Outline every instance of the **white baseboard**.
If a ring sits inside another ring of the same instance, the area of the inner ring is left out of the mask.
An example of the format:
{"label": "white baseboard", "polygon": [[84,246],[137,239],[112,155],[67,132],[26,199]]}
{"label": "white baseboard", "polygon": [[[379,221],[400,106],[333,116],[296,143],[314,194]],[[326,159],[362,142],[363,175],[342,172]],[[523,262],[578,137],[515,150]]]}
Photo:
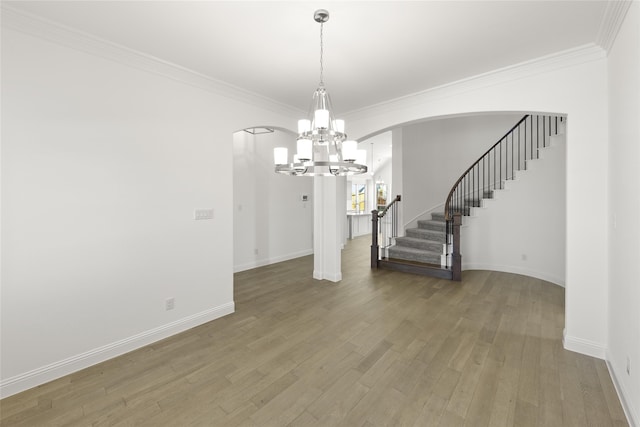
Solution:
{"label": "white baseboard", "polygon": [[505,272],[524,275],[544,280],[562,287],[565,287],[565,277],[557,277],[544,272],[541,272],[516,266],[500,265],[492,265],[480,263],[465,263],[463,260],[462,271],[469,270],[485,270]]}
{"label": "white baseboard", "polygon": [[312,277],[317,280],[327,280],[333,282],[338,282],[342,280],[342,273],[340,272],[331,274],[319,271],[314,270],[313,272],[313,276]]}
{"label": "white baseboard", "polygon": [[4,398],[78,371],[129,352],[216,319],[235,312],[235,305],[232,301],[227,303],[193,315],[121,340],[30,371],[4,380],[0,381],[0,397]]}
{"label": "white baseboard", "polygon": [[565,349],[589,356],[594,357],[600,359],[605,359],[606,354],[606,350],[605,346],[599,343],[594,342],[580,338],[568,336],[566,334],[566,329],[563,333],[563,345]]}
{"label": "white baseboard", "polygon": [[234,273],[248,270],[259,267],[289,260],[313,254],[313,249],[306,249],[306,250],[295,252],[280,256],[257,260],[242,264],[236,265],[234,267]]}
{"label": "white baseboard", "polygon": [[640,427],[640,414],[637,412],[640,408],[635,408],[630,405],[630,399],[626,398],[630,396],[624,386],[624,383],[619,380],[615,370],[611,362],[612,358],[607,350],[606,364],[611,377],[622,407],[630,427]]}

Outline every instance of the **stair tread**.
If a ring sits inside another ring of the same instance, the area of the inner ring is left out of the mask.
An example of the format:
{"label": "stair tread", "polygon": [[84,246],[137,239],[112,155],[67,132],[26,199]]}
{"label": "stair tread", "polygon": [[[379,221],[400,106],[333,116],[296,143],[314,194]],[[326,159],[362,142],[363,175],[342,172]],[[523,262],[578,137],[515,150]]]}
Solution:
{"label": "stair tread", "polygon": [[418,237],[407,236],[403,236],[401,237],[397,237],[396,240],[406,240],[422,242],[429,242],[440,243],[439,241],[431,240]]}

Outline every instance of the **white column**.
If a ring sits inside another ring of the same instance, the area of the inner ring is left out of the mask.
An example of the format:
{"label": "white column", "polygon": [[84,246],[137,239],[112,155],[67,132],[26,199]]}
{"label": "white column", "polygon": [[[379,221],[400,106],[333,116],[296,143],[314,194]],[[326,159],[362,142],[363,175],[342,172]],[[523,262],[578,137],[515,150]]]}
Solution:
{"label": "white column", "polygon": [[345,186],[344,178],[318,176],[314,178],[314,264],[313,279],[326,280],[337,282],[342,279],[341,268],[342,226],[343,218],[346,214],[345,202],[340,198],[343,192],[340,188]]}

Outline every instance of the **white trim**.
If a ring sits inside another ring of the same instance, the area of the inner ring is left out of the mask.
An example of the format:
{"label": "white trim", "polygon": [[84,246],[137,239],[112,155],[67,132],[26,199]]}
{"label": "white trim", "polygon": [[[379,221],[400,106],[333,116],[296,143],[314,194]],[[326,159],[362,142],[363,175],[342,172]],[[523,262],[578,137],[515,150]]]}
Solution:
{"label": "white trim", "polygon": [[608,52],[612,47],[626,15],[632,3],[630,0],[621,0],[611,1],[612,0],[606,2],[606,7],[596,39],[597,44],[599,45]]}
{"label": "white trim", "polygon": [[640,427],[640,415],[635,412],[635,408],[629,404],[629,400],[625,397],[629,395],[624,386],[624,385],[618,378],[611,362],[611,355],[609,349],[606,352],[606,357],[605,361],[612,380],[613,384],[630,427]]}
{"label": "white trim", "polygon": [[304,250],[276,257],[258,260],[234,266],[234,273],[236,273],[256,268],[289,260],[313,254],[313,248]]}
{"label": "white trim", "polygon": [[477,263],[464,263],[464,254],[462,254],[463,258],[462,271],[469,270],[484,270],[497,271],[525,275],[546,281],[565,288],[565,281],[564,277],[557,277],[549,275],[546,273],[528,269],[516,266],[500,265]]}
{"label": "white trim", "polygon": [[604,345],[591,341],[576,337],[566,336],[566,328],[563,333],[563,345],[566,350],[573,351],[582,354],[600,359],[605,359],[605,355],[606,349]]}
{"label": "white trim", "polygon": [[314,270],[313,273],[313,278],[317,280],[325,280],[333,282],[338,282],[342,280],[342,274],[343,273],[339,272],[335,274],[328,274]]}
{"label": "white trim", "polygon": [[241,102],[250,104],[287,115],[304,115],[306,112],[250,91],[210,77],[187,68],[97,37],[93,35],[38,16],[27,12],[15,9],[3,2],[0,8],[2,12],[2,26],[23,33],[34,36],[74,49],[120,63],[127,66],[149,72],[158,75]]}
{"label": "white trim", "polygon": [[584,45],[523,62],[474,76],[448,83],[432,88],[369,106],[343,114],[345,120],[354,121],[380,115],[392,111],[410,108],[414,106],[419,106],[437,99],[445,99],[496,85],[500,85],[525,78],[554,71],[565,68],[603,59],[606,55],[606,51],[594,43]]}
{"label": "white trim", "polygon": [[235,312],[235,305],[232,301],[227,303],[141,333],[68,358],[4,380],[0,384],[0,396],[4,398],[94,365],[153,343],[192,328]]}

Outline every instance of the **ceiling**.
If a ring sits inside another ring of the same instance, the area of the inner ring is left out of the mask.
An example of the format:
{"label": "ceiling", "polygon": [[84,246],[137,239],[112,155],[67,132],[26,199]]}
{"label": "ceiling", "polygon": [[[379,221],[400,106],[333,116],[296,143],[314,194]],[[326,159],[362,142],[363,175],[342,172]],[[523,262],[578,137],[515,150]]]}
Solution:
{"label": "ceiling", "polygon": [[2,2],[15,10],[30,13],[245,89],[305,111],[319,79],[319,25],[313,19],[313,12],[320,7],[329,10],[331,17],[324,29],[324,81],[331,95],[336,113],[340,114],[531,59],[590,43],[597,43],[607,7],[606,1],[474,1],[282,1],[34,1]]}

